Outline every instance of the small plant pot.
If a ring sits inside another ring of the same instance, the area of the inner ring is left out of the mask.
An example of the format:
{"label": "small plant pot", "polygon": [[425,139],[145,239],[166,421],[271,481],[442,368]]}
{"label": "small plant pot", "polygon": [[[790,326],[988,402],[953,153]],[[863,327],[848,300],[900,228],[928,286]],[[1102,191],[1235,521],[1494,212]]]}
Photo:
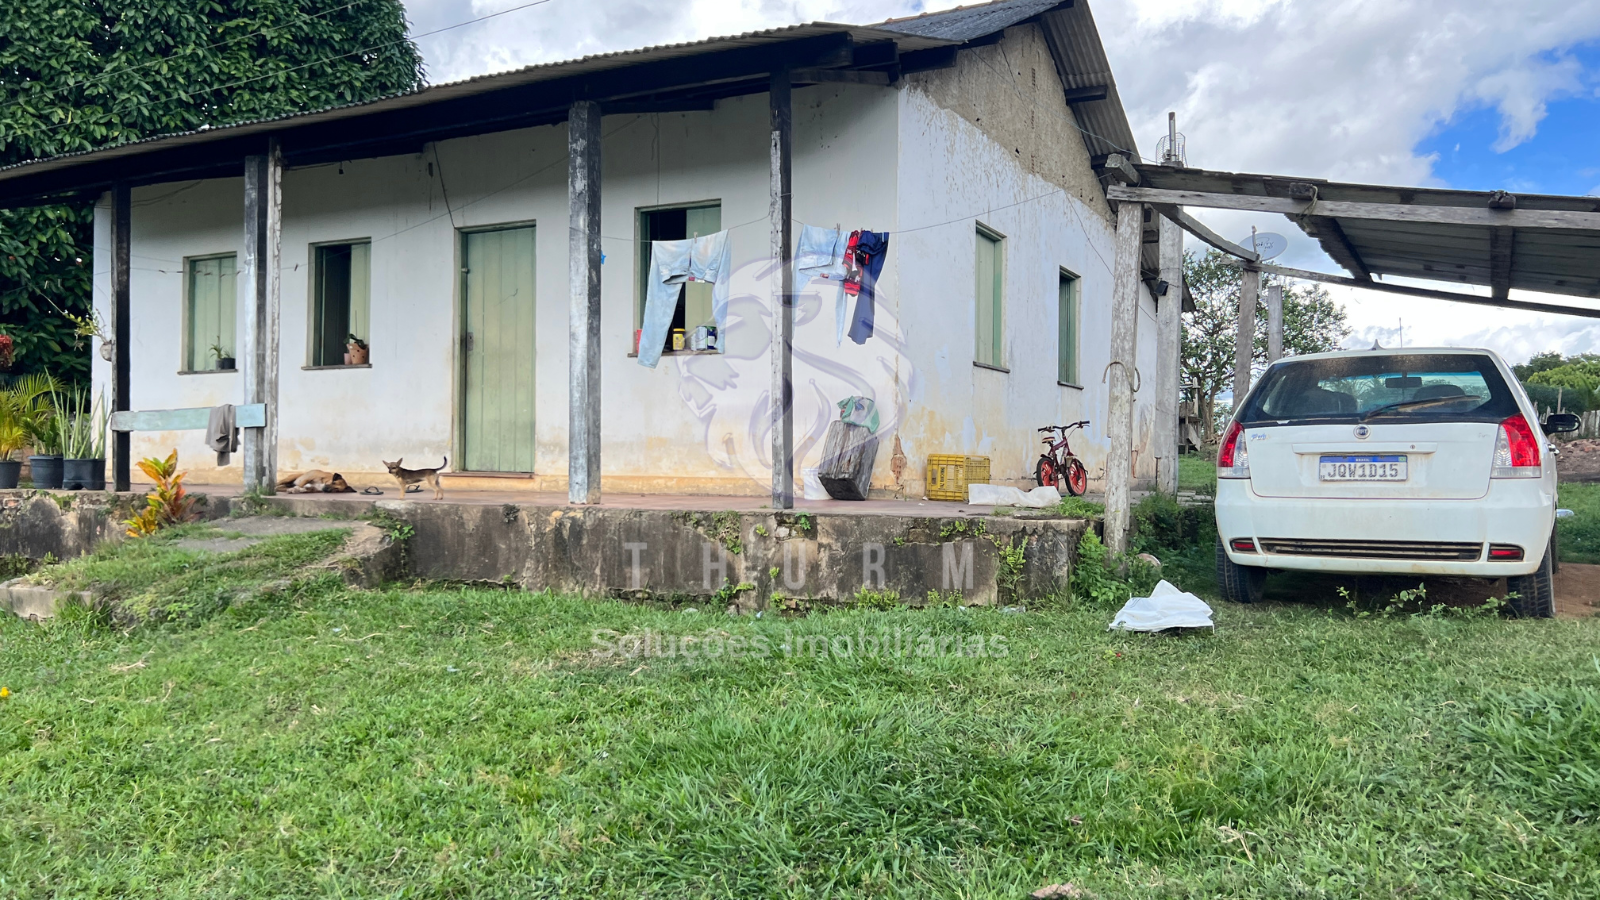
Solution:
{"label": "small plant pot", "polygon": [[95,490],[97,481],[101,490],[104,486],[104,459],[65,459],[62,463],[63,467],[62,486],[68,490]]}
{"label": "small plant pot", "polygon": [[29,456],[29,461],[34,487],[38,489],[61,489],[63,482],[63,460],[60,455],[38,456]]}
{"label": "small plant pot", "polygon": [[232,357],[223,357],[218,359],[216,368],[220,371],[233,371],[236,367],[236,359]]}
{"label": "small plant pot", "polygon": [[370,349],[368,348],[351,345],[347,349],[346,357],[348,365],[366,365],[369,363]]}
{"label": "small plant pot", "polygon": [[0,489],[14,489],[18,487],[22,462],[22,460],[0,460]]}

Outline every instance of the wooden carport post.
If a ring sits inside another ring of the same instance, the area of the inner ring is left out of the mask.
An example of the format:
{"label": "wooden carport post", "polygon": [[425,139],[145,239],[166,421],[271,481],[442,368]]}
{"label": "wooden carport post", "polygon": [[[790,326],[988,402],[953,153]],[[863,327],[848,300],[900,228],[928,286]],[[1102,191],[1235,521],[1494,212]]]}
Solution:
{"label": "wooden carport post", "polygon": [[771,276],[773,322],[772,331],[771,445],[772,449],[771,504],[773,509],[791,509],[794,505],[792,349],[794,324],[791,234],[792,208],[792,119],[790,70],[786,67],[771,73],[769,100],[771,128],[769,214],[773,272]]}
{"label": "wooden carport post", "polygon": [[1178,487],[1178,459],[1179,453],[1178,410],[1181,387],[1182,341],[1182,299],[1184,294],[1183,233],[1181,227],[1163,215],[1159,220],[1159,260],[1160,280],[1166,283],[1166,295],[1157,298],[1157,364],[1154,441],[1158,467],[1157,488],[1165,493],[1176,494]]}
{"label": "wooden carport post", "polygon": [[1131,515],[1131,498],[1134,389],[1138,300],[1141,283],[1141,259],[1145,206],[1139,203],[1123,202],[1118,206],[1113,279],[1110,358],[1103,380],[1109,379],[1109,411],[1107,427],[1110,443],[1106,466],[1105,544],[1114,553],[1126,553]]}
{"label": "wooden carport post", "polygon": [[1260,271],[1252,265],[1246,265],[1243,271],[1236,326],[1235,371],[1232,405],[1236,411],[1250,389],[1256,314],[1260,285]]}
{"label": "wooden carport post", "polygon": [[569,502],[575,504],[599,504],[601,497],[601,118],[600,105],[592,101],[576,101],[568,114],[569,174]]}
{"label": "wooden carport post", "polygon": [[[112,336],[113,357],[112,392],[112,408],[114,412],[131,410],[131,371],[130,362],[131,338],[131,234],[131,188],[126,182],[118,182],[112,186],[111,251]],[[114,431],[112,451],[113,490],[122,492],[131,490],[130,432]]]}
{"label": "wooden carport post", "polygon": [[263,428],[242,428],[243,488],[269,494],[276,492],[279,344],[279,275],[281,224],[281,152],[276,138],[270,138],[265,154],[245,157],[244,242],[239,278],[244,288],[244,348],[241,359],[246,404],[262,403],[265,407],[265,422]]}
{"label": "wooden carport post", "polygon": [[1282,357],[1283,353],[1284,324],[1283,315],[1284,289],[1282,285],[1269,285],[1266,296],[1268,325],[1267,344],[1267,361],[1269,365]]}

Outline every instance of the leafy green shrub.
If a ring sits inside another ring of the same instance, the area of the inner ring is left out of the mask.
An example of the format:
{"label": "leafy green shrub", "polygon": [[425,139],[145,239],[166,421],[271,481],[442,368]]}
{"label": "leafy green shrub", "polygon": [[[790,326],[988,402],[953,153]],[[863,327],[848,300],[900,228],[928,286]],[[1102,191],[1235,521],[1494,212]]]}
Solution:
{"label": "leafy green shrub", "polygon": [[1112,554],[1093,530],[1086,531],[1078,546],[1078,558],[1072,570],[1070,585],[1074,602],[1102,609],[1116,609],[1134,596],[1147,596],[1160,579],[1159,570],[1139,558]]}

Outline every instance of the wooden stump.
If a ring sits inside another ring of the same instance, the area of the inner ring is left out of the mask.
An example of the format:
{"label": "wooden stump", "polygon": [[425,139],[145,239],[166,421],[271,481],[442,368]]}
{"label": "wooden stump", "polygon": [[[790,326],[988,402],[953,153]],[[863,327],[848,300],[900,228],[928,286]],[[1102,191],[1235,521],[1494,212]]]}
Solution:
{"label": "wooden stump", "polygon": [[822,461],[818,471],[818,478],[831,498],[838,500],[863,500],[867,498],[870,480],[878,447],[878,439],[868,428],[835,420],[830,424],[825,441]]}

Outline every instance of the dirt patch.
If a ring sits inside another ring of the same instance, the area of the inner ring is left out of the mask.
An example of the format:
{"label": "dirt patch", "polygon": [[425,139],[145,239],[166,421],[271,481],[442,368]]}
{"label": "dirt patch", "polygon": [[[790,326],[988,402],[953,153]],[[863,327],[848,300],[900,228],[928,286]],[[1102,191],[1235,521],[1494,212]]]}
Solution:
{"label": "dirt patch", "polygon": [[1600,614],[1600,565],[1589,565],[1563,562],[1555,577],[1556,612],[1559,617],[1585,618]]}
{"label": "dirt patch", "polygon": [[1559,481],[1571,483],[1576,482],[1600,482],[1600,439],[1580,439],[1559,444],[1560,454],[1557,464]]}

